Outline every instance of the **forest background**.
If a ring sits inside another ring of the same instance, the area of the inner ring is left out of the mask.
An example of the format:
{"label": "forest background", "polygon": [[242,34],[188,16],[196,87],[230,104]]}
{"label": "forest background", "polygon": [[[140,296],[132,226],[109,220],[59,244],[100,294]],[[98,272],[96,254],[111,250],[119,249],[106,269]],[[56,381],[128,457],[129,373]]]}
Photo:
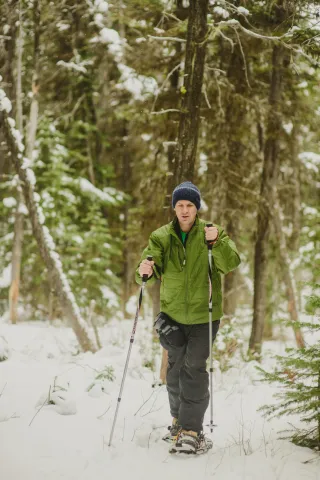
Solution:
{"label": "forest background", "polygon": [[[4,96],[11,101],[11,113],[25,145],[24,165],[15,151],[5,115],[1,119],[0,152],[0,313],[10,310],[12,321],[54,319],[63,317],[59,297],[49,280],[48,264],[43,262],[23,194],[23,171],[27,171],[38,204],[82,316],[93,316],[99,326],[114,317],[128,317],[128,301],[138,291],[133,276],[142,250],[151,232],[171,219],[170,197],[174,186],[184,180],[192,180],[200,189],[204,200],[200,217],[222,225],[237,245],[242,261],[241,268],[224,278],[224,322],[231,324],[237,308],[247,311],[247,322],[252,325],[250,345],[252,351],[260,353],[263,338],[273,338],[286,321],[298,322],[300,313],[309,310],[306,298],[318,282],[319,240],[320,93],[319,88],[320,2],[298,1],[225,1],[149,0],[23,1],[1,1],[0,32],[0,65],[2,110],[6,112]],[[159,309],[159,286],[151,290],[155,314]],[[298,346],[303,346],[303,335],[298,326],[294,331]]]}

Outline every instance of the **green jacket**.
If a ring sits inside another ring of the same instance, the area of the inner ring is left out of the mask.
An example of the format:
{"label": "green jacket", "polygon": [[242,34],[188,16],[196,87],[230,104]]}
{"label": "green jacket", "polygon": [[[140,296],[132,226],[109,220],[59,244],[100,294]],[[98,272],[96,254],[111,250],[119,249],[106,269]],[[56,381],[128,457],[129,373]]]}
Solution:
{"label": "green jacket", "polygon": [[[161,280],[160,295],[161,311],[167,314],[176,321],[183,324],[201,324],[209,321],[208,305],[209,299],[209,284],[208,249],[206,244],[204,228],[207,222],[197,217],[194,224],[188,235],[185,248],[178,234],[179,226],[177,218],[153,232],[150,236],[148,245],[143,252],[140,262],[151,254],[155,263],[153,276],[148,280],[148,285],[154,283],[157,278]],[[219,237],[212,249],[213,264],[212,269],[212,319],[217,320],[223,316],[222,308],[221,274],[225,274],[236,268],[241,262],[235,245],[220,226],[215,225],[219,232]],[[136,281],[141,285],[142,281],[137,268],[136,275]]]}

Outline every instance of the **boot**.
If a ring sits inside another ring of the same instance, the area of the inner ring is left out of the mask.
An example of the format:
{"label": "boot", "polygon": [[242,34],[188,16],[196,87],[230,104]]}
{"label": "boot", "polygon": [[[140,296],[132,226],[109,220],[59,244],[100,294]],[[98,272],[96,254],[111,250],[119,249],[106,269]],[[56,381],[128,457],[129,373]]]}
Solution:
{"label": "boot", "polygon": [[163,438],[163,440],[172,443],[170,442],[175,442],[179,433],[180,429],[181,431],[181,427],[179,424],[178,419],[174,418],[173,417],[172,424],[172,425],[167,427],[169,431]]}

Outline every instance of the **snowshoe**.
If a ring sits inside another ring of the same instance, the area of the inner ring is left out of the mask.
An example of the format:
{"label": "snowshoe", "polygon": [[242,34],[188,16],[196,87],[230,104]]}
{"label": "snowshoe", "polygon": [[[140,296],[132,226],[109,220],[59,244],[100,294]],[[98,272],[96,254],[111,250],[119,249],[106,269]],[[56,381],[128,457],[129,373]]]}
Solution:
{"label": "snowshoe", "polygon": [[209,449],[211,449],[214,443],[202,433],[198,434],[195,432],[188,432],[184,430],[181,430],[178,435],[177,439],[169,450],[169,453],[174,453],[194,454],[198,455],[200,454],[207,453]]}

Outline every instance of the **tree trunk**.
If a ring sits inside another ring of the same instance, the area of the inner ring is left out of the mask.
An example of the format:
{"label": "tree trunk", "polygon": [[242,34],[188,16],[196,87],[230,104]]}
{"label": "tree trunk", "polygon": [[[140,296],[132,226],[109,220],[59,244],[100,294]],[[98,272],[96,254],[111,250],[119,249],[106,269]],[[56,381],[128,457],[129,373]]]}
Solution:
{"label": "tree trunk", "polygon": [[208,0],[190,0],[185,61],[184,85],[181,90],[182,97],[178,139],[175,155],[175,174],[176,184],[184,180],[191,180],[194,174],[194,170],[197,148],[199,129],[201,99],[208,31],[207,22]]}
{"label": "tree trunk", "polygon": [[39,81],[39,65],[40,43],[40,5],[38,0],[34,0],[33,5],[34,31],[34,40],[33,63],[32,90],[32,99],[31,103],[29,120],[27,132],[26,150],[27,158],[32,159],[32,155],[34,148],[36,137],[38,123],[39,101],[38,103]]}
{"label": "tree trunk", "polygon": [[[6,24],[8,28],[7,38],[3,39],[3,46],[5,47],[0,49],[0,56],[1,74],[3,78],[3,83],[8,93],[9,98],[15,99],[16,93],[16,78],[17,74],[14,71],[13,67],[15,60],[17,33],[16,33],[19,28],[19,0],[9,0],[6,2],[2,2],[1,8],[2,18],[2,25]],[[0,130],[0,176],[10,173],[11,160],[6,149],[5,143],[3,140],[3,134]],[[14,99],[12,103],[12,117],[16,119],[16,103]]]}
{"label": "tree trunk", "polygon": [[293,185],[292,208],[293,206],[292,222],[293,226],[292,230],[291,245],[292,250],[297,254],[299,249],[300,243],[301,219],[301,203],[300,180],[300,161],[298,155],[298,128],[295,122],[291,133],[290,144],[290,149],[292,166],[293,172],[292,177]]}
{"label": "tree trunk", "polygon": [[253,316],[252,329],[249,344],[249,348],[251,352],[260,355],[261,351],[266,307],[266,290],[268,246],[270,225],[271,211],[272,206],[271,202],[272,192],[276,185],[278,176],[279,164],[279,142],[278,138],[281,127],[281,118],[279,109],[282,85],[282,73],[284,54],[284,47],[277,45],[273,47],[272,66],[272,75],[270,88],[269,105],[269,112],[268,116],[262,178],[260,194],[256,242],[255,246],[254,269],[254,285]]}
{"label": "tree trunk", "polygon": [[[171,145],[169,145],[168,154],[168,171],[174,173],[168,177],[167,186],[167,193],[165,203],[167,206],[172,193],[173,187],[185,180],[193,181],[197,149],[200,120],[200,109],[204,71],[208,29],[207,22],[208,0],[190,0],[185,61],[184,85],[181,92],[182,96],[178,138],[175,151],[175,157],[173,157],[173,150]],[[168,363],[168,352],[163,349],[162,354],[162,361],[160,373],[160,379],[166,384],[166,375]],[[168,207],[165,212],[166,216],[170,210]]]}
{"label": "tree trunk", "polygon": [[[278,242],[281,265],[281,269],[288,296],[288,310],[290,315],[291,321],[297,324],[299,320],[298,309],[298,299],[294,276],[291,270],[291,262],[288,254],[285,235],[284,235],[282,219],[282,213],[277,196],[277,192],[274,195],[274,202],[273,221]],[[295,337],[298,348],[303,348],[305,344],[300,327],[298,325],[293,327]]]}
{"label": "tree trunk", "polygon": [[[230,57],[227,75],[230,86],[226,95],[226,105],[224,118],[220,121],[218,137],[219,143],[218,150],[219,166],[217,170],[215,181],[216,187],[213,191],[213,208],[211,212],[215,212],[216,220],[219,224],[224,225],[228,234],[236,243],[239,229],[239,214],[237,210],[242,210],[243,206],[239,195],[238,180],[237,174],[240,178],[241,167],[245,150],[243,138],[246,134],[243,126],[247,113],[245,102],[243,98],[248,88],[243,68],[243,55],[239,46],[236,46]],[[224,276],[223,285],[223,301],[224,321],[228,322],[234,316],[237,302],[239,278],[239,272],[236,270]]]}
{"label": "tree trunk", "polygon": [[[20,186],[18,184],[17,194],[18,200],[17,205],[17,209],[15,217],[14,234],[12,250],[12,258],[11,283],[9,291],[9,303],[10,321],[14,324],[16,324],[18,320],[18,306],[20,283],[21,269],[22,247],[24,228],[24,219],[21,207],[23,203],[23,199]],[[23,119],[22,96],[22,66],[23,44],[23,39],[24,35],[22,22],[21,7],[19,10],[19,33],[17,41],[17,71],[16,94],[16,124],[21,135],[23,135]]]}
{"label": "tree trunk", "polygon": [[5,112],[1,112],[0,122],[3,126],[5,138],[6,142],[11,153],[11,157],[22,186],[25,202],[28,210],[33,232],[39,247],[40,253],[46,265],[48,272],[52,289],[59,298],[62,309],[69,320],[81,346],[84,351],[97,351],[95,340],[91,337],[90,332],[84,320],[82,319],[80,311],[70,287],[69,283],[62,269],[61,261],[58,254],[55,250],[54,242],[47,228],[43,224],[43,214],[35,198],[33,187],[33,172],[25,166],[26,159],[22,160],[23,145],[19,144],[16,139],[17,132],[10,124],[10,120]]}
{"label": "tree trunk", "polygon": [[14,229],[14,235],[12,253],[12,260],[11,283],[9,291],[9,303],[10,321],[14,324],[16,324],[18,320],[18,314],[17,309],[18,305],[19,293],[20,279],[21,267],[22,247],[24,230],[23,226],[24,220],[24,215],[21,211],[20,207],[22,202],[22,195],[20,187],[18,187],[18,199],[17,206]]}

